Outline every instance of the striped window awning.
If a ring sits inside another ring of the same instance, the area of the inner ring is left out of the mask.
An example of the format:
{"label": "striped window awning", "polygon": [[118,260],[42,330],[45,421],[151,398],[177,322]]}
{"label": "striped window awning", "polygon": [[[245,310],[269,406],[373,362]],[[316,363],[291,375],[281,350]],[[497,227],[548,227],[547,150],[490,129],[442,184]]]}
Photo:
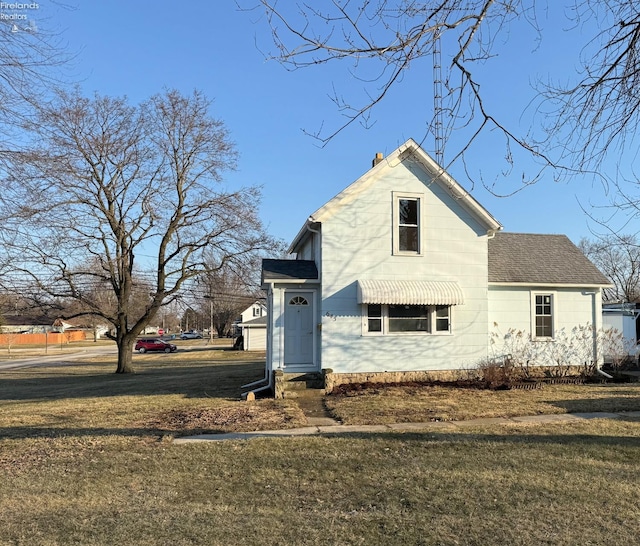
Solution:
{"label": "striped window awning", "polygon": [[456,281],[406,281],[384,280],[357,280],[357,300],[359,304],[421,305],[459,305],[464,303],[464,294]]}

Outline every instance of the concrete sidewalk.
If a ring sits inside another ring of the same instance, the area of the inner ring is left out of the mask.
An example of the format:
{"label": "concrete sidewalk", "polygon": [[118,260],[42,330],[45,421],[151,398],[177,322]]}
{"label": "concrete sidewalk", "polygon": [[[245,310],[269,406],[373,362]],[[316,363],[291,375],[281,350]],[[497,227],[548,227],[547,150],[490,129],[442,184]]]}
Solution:
{"label": "concrete sidewalk", "polygon": [[287,437],[329,434],[408,432],[426,432],[446,428],[456,429],[479,426],[531,423],[536,424],[577,421],[592,419],[640,419],[640,411],[614,413],[600,412],[525,416],[508,418],[485,418],[462,421],[410,423],[401,423],[385,425],[316,425],[295,429],[263,431],[240,433],[206,434],[174,439],[174,443],[179,444],[198,442],[230,440],[245,440],[262,437]]}

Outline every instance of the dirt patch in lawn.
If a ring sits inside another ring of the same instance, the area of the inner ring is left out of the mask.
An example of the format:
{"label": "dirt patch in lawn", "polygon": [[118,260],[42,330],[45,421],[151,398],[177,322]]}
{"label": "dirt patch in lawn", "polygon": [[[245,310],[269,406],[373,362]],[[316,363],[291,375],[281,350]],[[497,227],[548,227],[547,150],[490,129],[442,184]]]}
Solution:
{"label": "dirt patch in lawn", "polygon": [[266,400],[256,404],[246,403],[230,406],[224,406],[216,408],[188,408],[174,409],[163,412],[144,422],[144,427],[180,435],[185,435],[211,433],[242,432],[265,430],[294,428],[305,422],[304,416],[297,406],[292,405],[284,406],[272,400]]}

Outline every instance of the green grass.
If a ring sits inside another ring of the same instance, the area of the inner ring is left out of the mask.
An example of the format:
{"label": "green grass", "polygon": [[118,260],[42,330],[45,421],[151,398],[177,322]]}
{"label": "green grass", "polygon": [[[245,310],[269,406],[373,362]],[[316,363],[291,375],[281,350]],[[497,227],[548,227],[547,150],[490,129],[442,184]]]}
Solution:
{"label": "green grass", "polygon": [[[97,361],[73,366],[0,372],[0,545],[173,545],[296,544],[573,545],[627,545],[637,543],[640,530],[640,422],[634,419],[585,421],[560,424],[455,428],[449,425],[421,433],[352,434],[322,437],[276,438],[174,445],[172,435],[205,430],[224,431],[287,427],[305,423],[294,401],[261,400],[250,404],[238,400],[239,385],[262,376],[263,361],[248,359],[251,355],[213,349],[181,354],[135,356],[138,374],[124,377],[113,373],[113,361]],[[371,409],[375,416],[376,396],[371,395]]]}

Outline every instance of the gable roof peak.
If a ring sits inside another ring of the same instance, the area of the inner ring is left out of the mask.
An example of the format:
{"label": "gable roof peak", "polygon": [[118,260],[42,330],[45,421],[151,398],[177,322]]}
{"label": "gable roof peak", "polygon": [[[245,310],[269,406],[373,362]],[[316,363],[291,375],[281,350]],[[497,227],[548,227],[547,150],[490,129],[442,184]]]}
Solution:
{"label": "gable roof peak", "polygon": [[358,179],[309,216],[309,221],[316,222],[321,222],[332,216],[335,211],[343,205],[350,202],[365,189],[382,175],[386,170],[394,168],[409,159],[415,160],[426,173],[430,175],[434,183],[438,184],[454,198],[460,201],[462,205],[484,224],[487,230],[498,231],[502,229],[502,225],[479,203],[475,200],[467,190],[463,187],[450,175],[427,153],[423,150],[415,140],[409,138],[385,158],[379,152],[373,162],[373,166]]}
{"label": "gable roof peak", "polygon": [[432,181],[440,186],[462,205],[469,212],[490,232],[496,232],[502,230],[502,225],[450,175],[430,156],[425,152],[415,140],[410,138],[385,157],[381,153],[377,153],[371,168],[355,181],[310,215],[307,221],[295,237],[288,251],[293,252],[298,245],[307,234],[307,227],[325,221],[343,206],[353,201],[366,189],[390,169],[395,168],[405,161],[413,159],[431,177]]}

